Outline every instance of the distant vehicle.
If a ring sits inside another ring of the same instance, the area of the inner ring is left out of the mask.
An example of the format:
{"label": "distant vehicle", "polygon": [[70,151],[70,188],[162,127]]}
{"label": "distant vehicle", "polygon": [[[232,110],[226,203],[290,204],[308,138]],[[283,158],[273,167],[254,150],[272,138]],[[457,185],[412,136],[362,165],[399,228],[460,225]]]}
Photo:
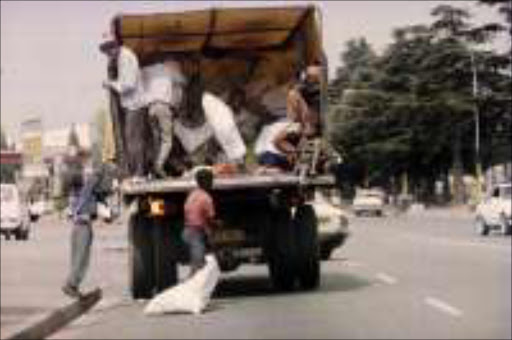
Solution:
{"label": "distant vehicle", "polygon": [[383,214],[385,199],[384,194],[381,190],[377,189],[359,189],[356,193],[353,203],[353,211],[356,216],[361,216],[364,214],[379,216],[382,216]]}
{"label": "distant vehicle", "polygon": [[339,208],[322,198],[318,198],[312,204],[316,212],[318,223],[318,235],[320,251],[320,256],[322,260],[328,260],[331,256],[332,252],[338,247],[342,246],[349,235],[349,221],[345,213]]}
{"label": "distant vehicle", "polygon": [[[112,208],[109,204],[99,202],[97,203],[96,212],[96,217],[98,218],[102,221],[107,223],[111,223],[118,215],[119,214],[115,214]],[[68,206],[65,210],[65,215],[66,213],[67,218],[71,218],[71,208]]]}
{"label": "distant vehicle", "polygon": [[29,212],[30,216],[33,216],[33,218],[38,218],[41,216],[48,214],[52,211],[51,204],[47,200],[41,199],[34,202],[29,205]]}
{"label": "distant vehicle", "polygon": [[25,205],[22,201],[17,186],[14,184],[1,184],[0,187],[1,214],[0,217],[0,233],[4,235],[8,241],[12,234],[18,240],[27,240],[29,235],[30,223],[28,211]]}
{"label": "distant vehicle", "polygon": [[511,183],[504,183],[495,186],[490,193],[482,202],[477,205],[476,209],[475,220],[477,231],[480,235],[488,235],[492,229],[497,229],[508,235],[512,234],[512,219],[511,215],[512,205],[512,188]]}

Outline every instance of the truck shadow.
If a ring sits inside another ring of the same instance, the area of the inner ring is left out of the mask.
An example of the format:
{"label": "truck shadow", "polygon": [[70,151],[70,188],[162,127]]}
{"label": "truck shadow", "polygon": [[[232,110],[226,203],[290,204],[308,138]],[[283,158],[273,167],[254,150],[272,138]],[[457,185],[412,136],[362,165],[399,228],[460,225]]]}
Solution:
{"label": "truck shadow", "polygon": [[273,288],[269,278],[266,276],[260,275],[224,278],[220,280],[212,296],[212,297],[217,298],[244,297],[255,297],[260,296],[300,294],[322,294],[332,292],[338,292],[351,291],[368,287],[374,284],[370,280],[364,277],[352,274],[344,273],[326,273],[322,275],[320,286],[317,290],[309,291],[303,291],[297,288],[290,292],[281,292],[277,291]]}

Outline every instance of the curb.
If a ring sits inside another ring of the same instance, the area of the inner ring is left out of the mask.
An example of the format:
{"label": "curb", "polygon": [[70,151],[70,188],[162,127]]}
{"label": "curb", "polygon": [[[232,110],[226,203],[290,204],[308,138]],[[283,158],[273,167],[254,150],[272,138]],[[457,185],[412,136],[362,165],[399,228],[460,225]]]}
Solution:
{"label": "curb", "polygon": [[102,290],[98,288],[87,294],[81,299],[76,300],[65,306],[43,315],[40,315],[19,326],[13,326],[14,329],[7,333],[2,339],[8,340],[27,339],[43,339],[49,336],[86,312],[102,298]]}

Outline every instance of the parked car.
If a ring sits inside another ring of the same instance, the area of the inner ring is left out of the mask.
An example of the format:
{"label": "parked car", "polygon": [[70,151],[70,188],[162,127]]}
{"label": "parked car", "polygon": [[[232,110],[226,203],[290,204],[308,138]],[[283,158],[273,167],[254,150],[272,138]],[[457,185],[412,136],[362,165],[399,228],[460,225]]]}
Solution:
{"label": "parked car", "polygon": [[356,216],[362,216],[363,214],[379,216],[383,215],[385,200],[385,195],[381,190],[377,189],[360,189],[356,191],[356,195],[353,201],[353,211]]}
{"label": "parked car", "polygon": [[40,199],[30,204],[28,210],[29,208],[29,213],[32,218],[36,219],[44,215],[51,213],[52,211],[51,203],[49,201],[42,199]]}
{"label": "parked car", "polygon": [[30,221],[27,207],[22,201],[18,188],[15,184],[6,184],[2,183],[0,186],[1,213],[0,218],[0,232],[8,241],[13,236],[18,240],[27,240],[29,236],[30,226]]}
{"label": "parked car", "polygon": [[496,229],[500,230],[505,234],[510,235],[512,232],[512,219],[511,215],[512,205],[512,188],[511,183],[505,183],[494,186],[488,196],[486,196],[476,207],[475,220],[477,232],[482,235],[488,235],[491,230]]}
{"label": "parked car", "polygon": [[[113,220],[118,217],[118,215],[108,203],[106,204],[98,201],[96,209],[97,218],[104,222],[108,223],[112,223]],[[65,213],[68,219],[72,218],[71,217],[71,209],[69,205],[65,210]]]}
{"label": "parked car", "polygon": [[321,260],[328,260],[335,249],[343,245],[349,235],[349,221],[347,215],[339,208],[330,203],[328,200],[321,195],[317,194],[315,200],[312,204],[315,210],[318,222],[318,234]]}

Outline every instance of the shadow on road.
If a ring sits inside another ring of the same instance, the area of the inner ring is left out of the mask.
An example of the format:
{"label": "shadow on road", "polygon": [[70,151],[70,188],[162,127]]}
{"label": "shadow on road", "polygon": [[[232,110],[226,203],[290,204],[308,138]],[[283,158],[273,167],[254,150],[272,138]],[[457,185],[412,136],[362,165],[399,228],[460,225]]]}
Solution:
{"label": "shadow on road", "polygon": [[337,292],[350,291],[364,288],[370,286],[372,282],[362,277],[356,275],[345,273],[326,273],[322,275],[320,287],[318,290],[314,291],[305,292],[298,289],[292,292],[283,293],[274,290],[268,276],[253,276],[233,277],[221,279],[217,286],[213,295],[214,298],[241,297],[247,297],[298,294],[319,294],[329,292]]}

